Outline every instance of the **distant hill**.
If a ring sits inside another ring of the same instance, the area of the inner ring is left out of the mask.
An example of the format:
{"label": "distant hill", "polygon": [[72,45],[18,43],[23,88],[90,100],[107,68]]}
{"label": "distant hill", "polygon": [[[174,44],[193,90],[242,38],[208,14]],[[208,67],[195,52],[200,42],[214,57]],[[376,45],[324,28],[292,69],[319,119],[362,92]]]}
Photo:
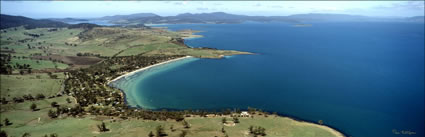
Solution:
{"label": "distant hill", "polygon": [[284,22],[297,23],[320,22],[423,22],[423,16],[405,18],[387,17],[375,17],[355,15],[341,14],[309,13],[311,14],[298,14],[287,16],[254,16],[238,15],[221,12],[213,12],[211,13],[203,13],[195,14],[189,13],[179,14],[175,16],[160,16],[155,14],[149,13],[143,13],[127,15],[107,16],[98,19],[102,19],[107,20],[112,23],[125,25],[128,24],[172,24],[195,23],[241,23],[247,21],[269,22],[273,21]]}
{"label": "distant hill", "polygon": [[103,20],[107,20],[112,23],[119,24],[159,24],[164,23],[171,24],[194,23],[241,23],[245,21],[272,21],[276,20],[278,21],[297,22],[291,19],[271,17],[261,16],[252,16],[240,15],[230,14],[222,12],[214,12],[212,13],[198,13],[200,14],[185,13],[174,16],[159,16],[155,14],[147,13],[142,13],[129,15],[125,16],[126,15],[108,16],[99,18],[97,19]]}
{"label": "distant hill", "polygon": [[73,24],[68,26],[69,29],[77,28],[90,29],[94,28],[95,27],[102,27],[102,26],[94,24],[86,23],[81,23],[77,24]]}
{"label": "distant hill", "polygon": [[413,17],[409,17],[405,19],[406,21],[413,22],[420,22],[424,23],[425,21],[425,16],[415,16]]}
{"label": "distant hill", "polygon": [[122,25],[152,24],[175,24],[196,23],[200,23],[205,24],[210,23],[219,24],[240,23],[248,21],[267,22],[271,22],[275,21],[277,22],[300,23],[325,22],[420,22],[424,23],[424,16],[408,17],[404,18],[400,17],[375,17],[355,15],[341,14],[312,13],[308,14],[298,14],[286,16],[251,16],[231,14],[222,12],[214,12],[210,13],[200,13],[196,14],[188,13],[179,14],[175,16],[161,16],[151,13],[141,13],[126,15],[120,15],[100,17],[101,18],[85,19],[68,18],[58,19],[53,19],[51,20],[66,22],[68,23],[78,21],[88,21],[86,22],[95,21],[105,21],[113,24]]}
{"label": "distant hill", "polygon": [[25,17],[21,16],[15,16],[0,14],[0,21],[1,21],[0,25],[0,29],[4,29],[13,27],[24,26],[28,29],[38,28],[57,27],[67,27],[68,25],[68,24],[61,22],[44,19],[38,20]]}
{"label": "distant hill", "polygon": [[305,22],[326,22],[335,21],[339,22],[346,21],[364,21],[369,19],[369,17],[363,16],[354,15],[338,14],[323,14],[312,13],[308,14],[298,14],[287,16],[287,18]]}
{"label": "distant hill", "polygon": [[135,14],[125,15],[121,15],[107,16],[99,18],[97,19],[104,20],[128,20],[140,18],[153,17],[159,16],[158,15],[151,13],[137,13]]}
{"label": "distant hill", "polygon": [[51,18],[47,19],[50,20],[62,22],[77,22],[90,21],[88,19],[84,19],[72,18]]}

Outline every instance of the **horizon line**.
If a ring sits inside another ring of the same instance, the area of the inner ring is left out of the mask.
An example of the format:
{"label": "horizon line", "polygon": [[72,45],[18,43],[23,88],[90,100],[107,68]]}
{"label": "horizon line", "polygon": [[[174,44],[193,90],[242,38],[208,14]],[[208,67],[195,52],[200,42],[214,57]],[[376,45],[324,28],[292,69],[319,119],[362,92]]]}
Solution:
{"label": "horizon line", "polygon": [[235,14],[221,11],[217,11],[215,12],[203,12],[199,13],[185,12],[179,13],[175,15],[165,16],[160,15],[156,13],[150,12],[142,12],[125,14],[121,14],[109,15],[93,17],[53,17],[43,18],[33,17],[22,15],[6,14],[2,13],[0,14],[14,16],[19,16],[36,19],[57,19],[70,18],[83,19],[87,19],[100,18],[110,16],[125,16],[137,14],[154,14],[161,17],[168,17],[177,16],[183,14],[203,14],[222,13],[234,15],[245,16],[253,16],[272,17],[284,17],[296,15],[313,14],[319,14],[338,15],[342,15],[357,16],[368,17],[387,18],[400,18],[419,17],[425,17],[422,15],[423,16],[418,15],[420,16],[370,16],[354,14],[333,13],[317,12],[313,12],[294,14],[278,16],[257,15],[253,15]]}

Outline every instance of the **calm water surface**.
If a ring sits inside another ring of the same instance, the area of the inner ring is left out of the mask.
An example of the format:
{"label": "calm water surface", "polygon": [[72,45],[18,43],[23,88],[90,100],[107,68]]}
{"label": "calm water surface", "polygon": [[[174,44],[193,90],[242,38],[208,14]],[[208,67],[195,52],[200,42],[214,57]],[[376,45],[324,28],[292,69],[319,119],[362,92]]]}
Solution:
{"label": "calm water surface", "polygon": [[170,30],[191,29],[205,31],[200,33],[205,37],[186,40],[186,44],[193,47],[208,47],[246,51],[257,53],[256,55],[240,55],[219,59],[191,59],[162,66],[135,76],[127,81],[121,81],[116,84],[127,93],[130,105],[155,109],[167,108],[178,109],[198,109],[221,110],[227,108],[247,108],[248,106],[292,116],[301,119],[311,121],[323,120],[325,124],[336,128],[353,137],[401,137],[409,135],[396,135],[392,133],[392,129],[417,132],[409,137],[424,137],[424,24],[404,23],[314,23],[312,27],[293,27],[289,24],[279,23],[245,23],[243,24],[208,24],[168,25]]}

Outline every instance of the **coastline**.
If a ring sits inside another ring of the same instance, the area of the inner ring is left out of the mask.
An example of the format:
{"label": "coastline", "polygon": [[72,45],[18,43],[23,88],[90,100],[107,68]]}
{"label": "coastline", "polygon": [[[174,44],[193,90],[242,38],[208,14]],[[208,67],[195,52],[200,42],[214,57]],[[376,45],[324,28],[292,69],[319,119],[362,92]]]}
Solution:
{"label": "coastline", "polygon": [[[126,77],[136,74],[136,73],[144,71],[154,67],[159,66],[165,64],[171,63],[177,61],[190,58],[194,58],[191,56],[185,56],[183,57],[177,58],[169,60],[155,64],[141,68],[135,70],[130,72],[128,72],[115,78],[112,80],[108,81],[107,85],[111,86],[115,88],[119,89],[121,94],[124,99],[125,104],[130,107],[133,107],[128,104],[127,96],[127,93],[121,89],[117,87],[110,85],[111,83]],[[337,137],[346,137],[346,135],[338,130],[333,128],[326,125],[322,125],[312,122],[300,120],[296,118],[289,116],[281,115],[277,115],[278,117],[290,119],[293,123],[293,124],[301,126],[305,126],[316,127],[325,130],[329,132]],[[150,109],[149,106],[147,109]],[[142,107],[144,108],[146,109],[146,107]],[[152,109],[150,110],[154,110],[156,109]]]}
{"label": "coastline", "polygon": [[280,116],[282,117],[290,119],[294,121],[296,125],[305,126],[311,126],[323,129],[331,133],[337,137],[346,137],[343,133],[331,127],[324,125],[322,125],[311,122],[304,121],[295,119],[291,117],[285,116]]}
{"label": "coastline", "polygon": [[[113,83],[123,78],[125,79],[126,77],[131,76],[138,73],[138,72],[142,72],[151,68],[166,64],[182,60],[190,58],[194,58],[191,56],[183,56],[185,57],[181,57],[169,60],[155,64],[141,68],[128,72],[124,73],[124,74],[117,77],[113,79],[108,81],[107,84],[109,86],[113,88],[114,88],[118,89],[121,96],[124,100],[124,104],[131,108],[135,107],[130,105],[132,104],[130,103],[129,104],[129,99],[127,97],[128,95],[126,94],[130,94],[132,93],[127,93],[122,89],[118,87],[116,87]],[[136,102],[137,107],[142,107],[138,105],[137,104]],[[143,108],[146,108],[146,106],[143,106]]]}
{"label": "coastline", "polygon": [[123,78],[133,75],[137,73],[151,68],[157,66],[173,62],[184,59],[191,58],[193,57],[191,56],[186,56],[184,57],[177,58],[170,60],[169,60],[155,64],[141,68],[135,70],[130,72],[128,72],[113,79],[107,82],[107,85],[120,79]]}

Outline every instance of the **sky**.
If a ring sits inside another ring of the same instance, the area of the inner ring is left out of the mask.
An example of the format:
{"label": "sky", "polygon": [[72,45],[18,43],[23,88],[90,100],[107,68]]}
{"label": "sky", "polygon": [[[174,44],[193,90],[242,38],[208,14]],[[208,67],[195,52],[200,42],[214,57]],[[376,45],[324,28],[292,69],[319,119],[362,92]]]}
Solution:
{"label": "sky", "polygon": [[224,12],[233,14],[257,16],[283,16],[296,14],[315,13],[332,13],[370,16],[399,17],[424,16],[424,1],[102,1],[14,1],[1,1],[1,13],[3,14],[24,16],[34,18],[63,18],[67,17],[78,18],[90,18],[115,15],[124,15],[136,13],[154,13],[163,16],[172,16],[183,13],[199,13]]}

